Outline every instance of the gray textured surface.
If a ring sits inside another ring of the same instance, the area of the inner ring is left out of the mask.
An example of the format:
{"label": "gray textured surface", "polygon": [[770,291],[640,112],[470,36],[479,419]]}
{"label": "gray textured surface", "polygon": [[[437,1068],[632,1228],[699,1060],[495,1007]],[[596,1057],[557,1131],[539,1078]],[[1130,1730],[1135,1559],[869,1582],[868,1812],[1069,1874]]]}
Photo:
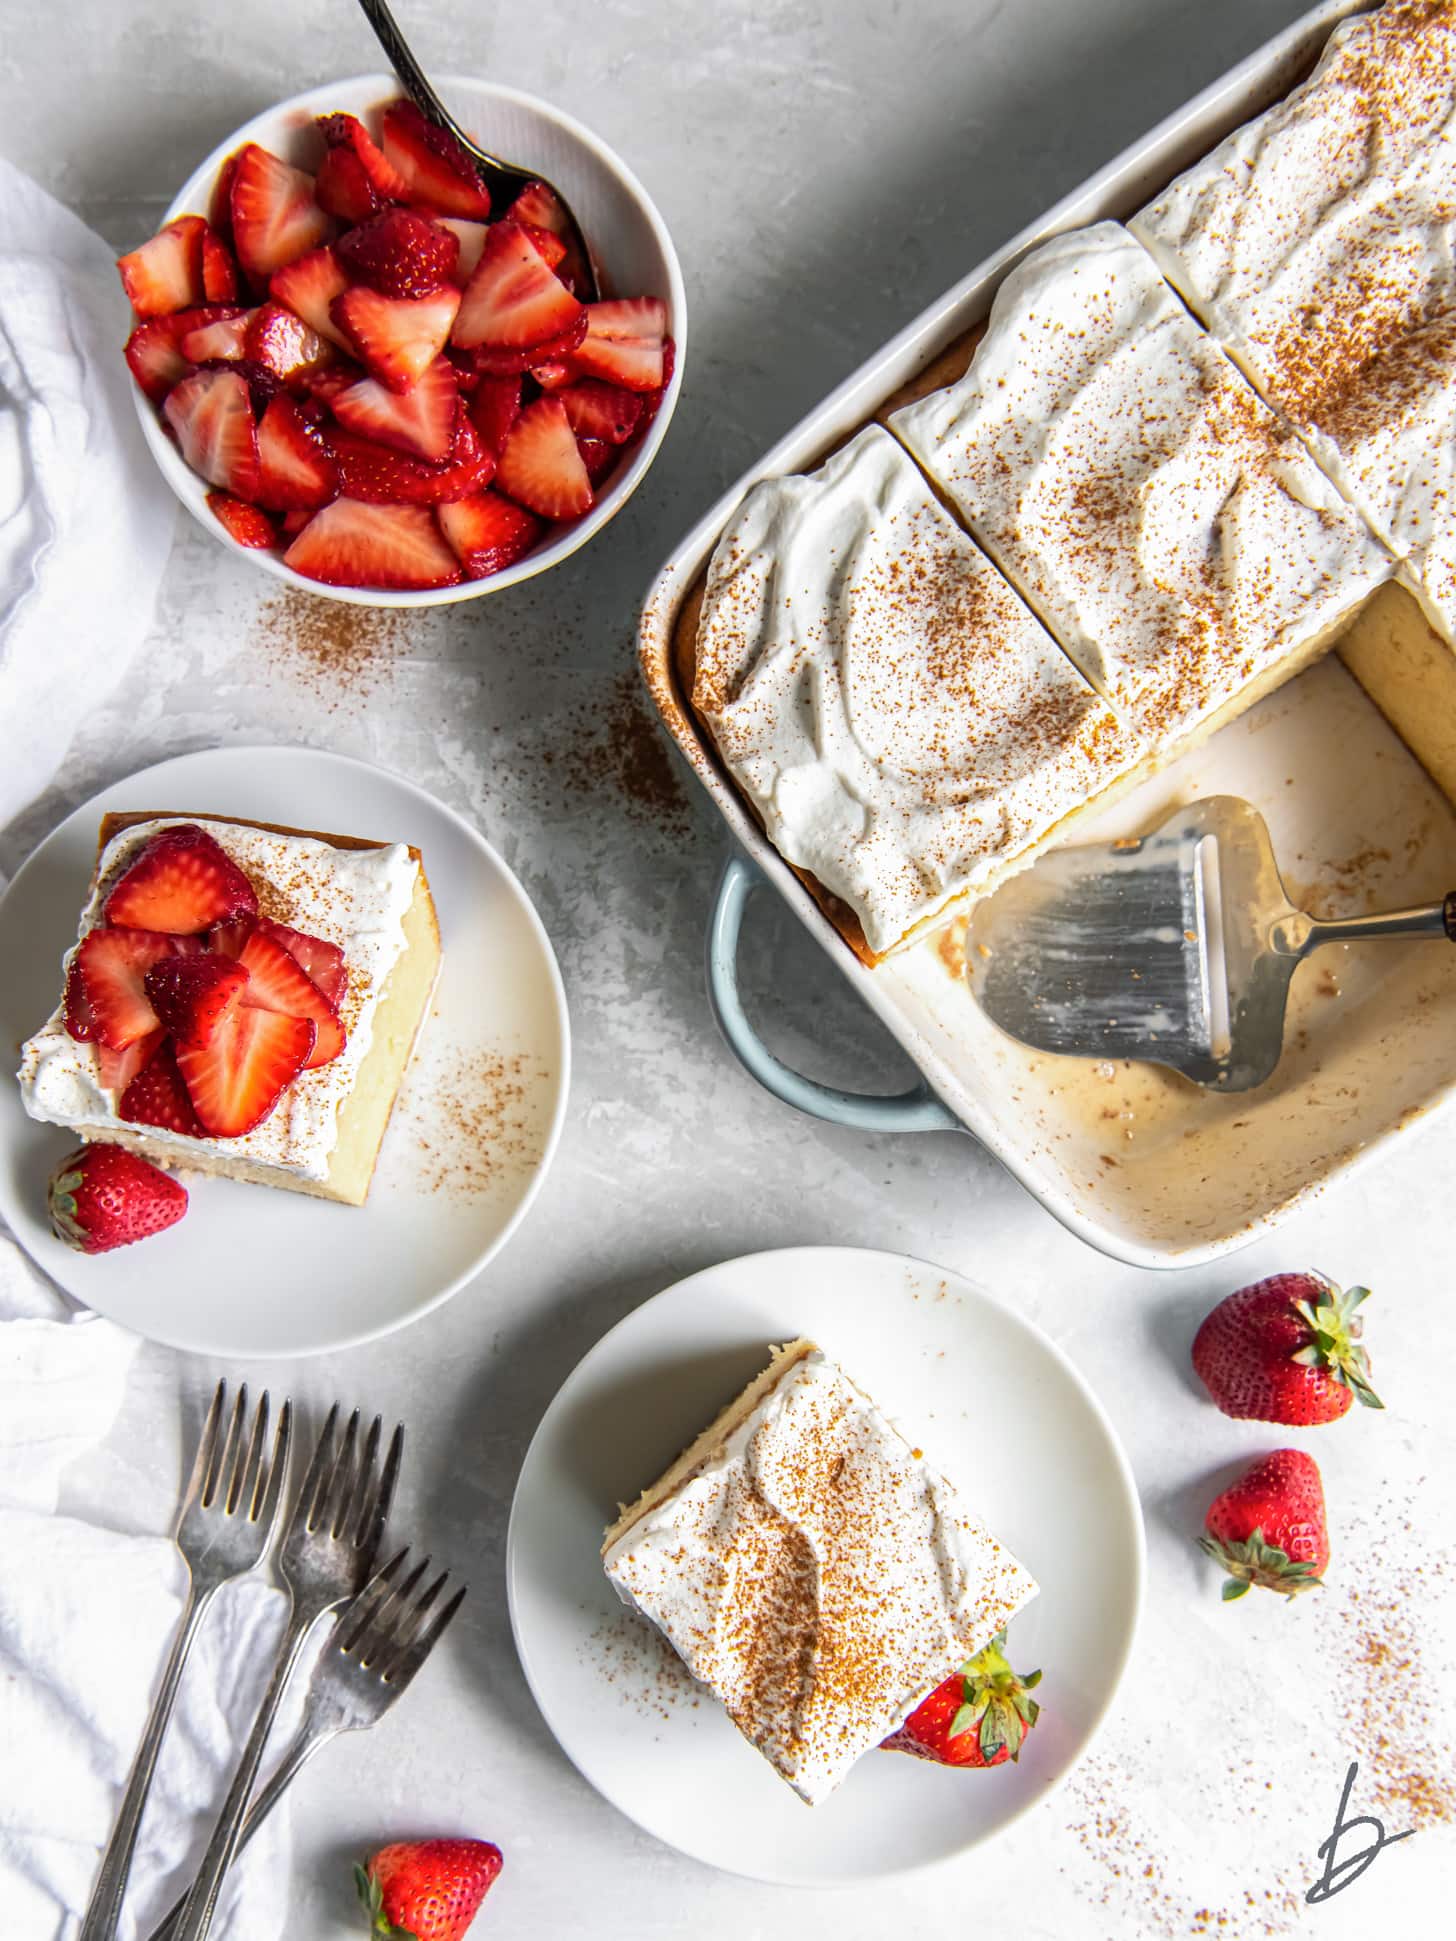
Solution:
{"label": "gray textured surface", "polygon": [[[680,247],[693,307],[693,354],[683,404],[652,478],[610,532],[544,583],[369,632],[365,665],[339,684],[300,655],[267,581],[182,524],[146,660],[83,727],[55,789],[0,840],[1,870],[93,787],[167,754],[222,741],[298,741],[372,759],[405,773],[478,821],[522,875],[557,944],[574,1011],[577,1068],[567,1137],[535,1215],[490,1274],[421,1326],[389,1343],[269,1375],[307,1400],[345,1392],[408,1418],[413,1442],[403,1510],[476,1586],[447,1654],[383,1731],[328,1753],[298,1786],[295,1935],[349,1932],[345,1860],[381,1831],[469,1828],[500,1840],[509,1864],[481,1932],[634,1937],[989,1932],[1030,1937],[1137,1935],[1280,1932],[1311,1922],[1333,1937],[1378,1914],[1415,1919],[1456,1859],[1450,1825],[1428,1827],[1325,1910],[1299,1899],[1362,1732],[1322,1689],[1354,1651],[1345,1609],[1221,1608],[1187,1541],[1218,1474],[1277,1438],[1217,1419],[1190,1391],[1185,1348],[1207,1299],[1255,1271],[1315,1258],[1337,1276],[1377,1283],[1376,1361],[1395,1406],[1318,1441],[1350,1577],[1362,1540],[1381,1543],[1428,1654],[1429,1701],[1400,1730],[1452,1767],[1451,1577],[1410,1580],[1423,1525],[1449,1513],[1435,1480],[1456,1454],[1420,1329],[1442,1290],[1432,1283],[1454,1133],[1413,1131],[1397,1160],[1347,1186],[1233,1267],[1164,1279],[1108,1264],[1067,1236],[967,1141],[939,1136],[894,1144],[808,1125],[756,1092],[715,1040],[700,983],[701,932],[723,838],[695,790],[665,817],[632,799],[595,723],[621,705],[637,600],[663,554],[724,482],[962,270],[1299,10],[1292,0],[1022,0],[1020,4],[620,4],[466,14],[433,1],[400,9],[426,64],[483,74],[552,97],[618,145],[657,199]],[[1075,1355],[1127,1436],[1150,1522],[1152,1593],[1134,1688],[1084,1776],[973,1866],[909,1885],[839,1897],[780,1893],[703,1871],[640,1835],[580,1781],[550,1739],[518,1675],[500,1576],[506,1517],[518,1462],[541,1409],[582,1352],[619,1316],[675,1277],[726,1254],[818,1239],[905,1249],[966,1271],[1033,1313]],[[138,240],[199,156],[246,116],[295,89],[376,65],[369,35],[350,8],[77,3],[36,18],[0,52],[3,147],[121,247]],[[904,1068],[787,918],[760,912],[745,956],[751,1003],[772,1008],[774,1040],[824,1076],[888,1089]],[[177,1390],[201,1396],[215,1370],[147,1349],[111,1456],[139,1523],[161,1517]],[[585,737],[599,758],[561,761]]]}

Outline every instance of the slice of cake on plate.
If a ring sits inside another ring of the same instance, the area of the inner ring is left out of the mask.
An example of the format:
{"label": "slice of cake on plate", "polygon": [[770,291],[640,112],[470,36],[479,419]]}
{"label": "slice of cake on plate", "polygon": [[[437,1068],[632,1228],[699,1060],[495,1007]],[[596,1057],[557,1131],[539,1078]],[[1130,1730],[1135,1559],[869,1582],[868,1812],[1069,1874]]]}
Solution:
{"label": "slice of cake on plate", "polygon": [[657,1625],[697,1679],[717,1695],[740,1731],[806,1803],[818,1804],[839,1785],[860,1756],[895,1734],[928,1693],[996,1637],[1038,1589],[1032,1577],[968,1510],[952,1487],[853,1382],[810,1341],[801,1339],[775,1351],[768,1366],[606,1532],[602,1554],[607,1575],[622,1600]]}
{"label": "slice of cake on plate", "polygon": [[19,1078],[25,1110],[34,1118],[71,1127],[82,1137],[128,1147],[160,1162],[358,1205],[366,1199],[380,1143],[433,990],[440,959],[438,926],[422,859],[413,848],[229,818],[149,813],[105,816],[77,943],[63,961],[63,996],[52,1016],[23,1049]]}

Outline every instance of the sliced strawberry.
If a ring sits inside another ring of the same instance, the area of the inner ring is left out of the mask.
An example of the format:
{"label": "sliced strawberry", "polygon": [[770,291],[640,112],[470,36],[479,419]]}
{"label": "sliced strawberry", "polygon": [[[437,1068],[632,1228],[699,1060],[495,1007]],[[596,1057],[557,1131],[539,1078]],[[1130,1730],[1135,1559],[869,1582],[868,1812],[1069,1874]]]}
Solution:
{"label": "sliced strawberry", "polygon": [[[122,1088],[118,1109],[119,1118],[133,1123],[157,1126],[188,1137],[203,1137],[204,1131],[194,1110],[171,1047],[164,1040]],[[209,959],[175,960],[203,964]]]}
{"label": "sliced strawberry", "polygon": [[436,463],[446,457],[454,439],[459,403],[452,367],[444,357],[435,360],[408,392],[397,393],[368,377],[334,394],[329,402],[339,423],[347,430]]}
{"label": "sliced strawberry", "polygon": [[504,376],[487,375],[480,378],[469,407],[469,417],[485,448],[498,456],[513,425],[520,414],[522,398],[522,382],[519,374]]}
{"label": "sliced strawberry", "polygon": [[656,390],[642,395],[642,414],[637,427],[638,435],[644,434],[656,417],[666,390],[671,382],[675,367],[675,341],[669,335],[663,342],[663,373],[661,386]]}
{"label": "sliced strawberry", "polygon": [[181,348],[184,341],[195,332],[242,314],[231,306],[194,308],[139,324],[132,332],[125,347],[125,355],[134,377],[145,394],[155,402],[160,402],[170,388],[189,372],[192,362]]}
{"label": "sliced strawberry", "polygon": [[576,381],[576,372],[568,357],[529,366],[529,375],[544,392],[558,392]]}
{"label": "sliced strawberry", "polygon": [[462,298],[452,286],[421,298],[391,298],[363,286],[348,289],[333,305],[333,320],[343,328],[371,375],[396,392],[408,391],[440,356]]}
{"label": "sliced strawberry", "polygon": [[483,449],[470,420],[461,418],[447,461],[435,466],[337,428],[327,435],[337,470],[343,496],[370,503],[440,504],[484,489],[495,472],[495,453]]}
{"label": "sliced strawberry", "polygon": [[350,225],[366,222],[380,211],[381,201],[359,157],[350,147],[337,146],[327,149],[315,180],[315,194],[321,208],[331,215]]}
{"label": "sliced strawberry", "polygon": [[585,310],[574,326],[566,335],[543,344],[521,347],[504,347],[481,344],[464,353],[470,358],[477,373],[487,375],[508,375],[528,372],[535,378],[543,369],[559,365],[563,373],[562,382],[570,381],[575,374],[569,360],[586,335]]}
{"label": "sliced strawberry", "polygon": [[94,1022],[96,1041],[115,1051],[121,1051],[161,1026],[144,988],[145,975],[157,961],[174,953],[174,937],[150,930],[126,927],[99,927],[89,932],[78,947],[75,960],[84,1001]]}
{"label": "sliced strawberry", "polygon": [[643,338],[661,341],[667,333],[667,307],[663,300],[651,296],[598,301],[587,306],[589,314],[589,337],[610,340],[632,340]]}
{"label": "sliced strawberry", "polygon": [[117,269],[135,314],[143,320],[169,314],[204,302],[202,244],[207,225],[199,216],[189,215],[175,219],[136,250],[120,257]]}
{"label": "sliced strawberry", "polygon": [[283,531],[289,538],[295,537],[308,523],[314,515],[312,508],[292,508],[281,515],[280,523]]}
{"label": "sliced strawberry", "polygon": [[248,938],[233,969],[246,971],[246,986],[241,996],[246,1005],[294,1017],[312,1018],[317,1027],[316,1040],[304,1067],[309,1070],[333,1061],[345,1047],[346,1036],[336,1009],[324,996],[292,953],[259,928]]}
{"label": "sliced strawberry", "polygon": [[276,543],[277,535],[272,523],[264,512],[254,505],[214,489],[205,496],[210,510],[237,544],[250,549],[268,548]]}
{"label": "sliced strawberry", "polygon": [[305,371],[315,369],[332,359],[333,348],[290,308],[275,300],[262,306],[253,315],[246,334],[245,356],[271,371],[284,383],[294,382]]}
{"label": "sliced strawberry", "polygon": [[232,303],[238,296],[238,278],[237,267],[225,241],[205,224],[201,240],[201,279],[206,303]]}
{"label": "sliced strawberry", "polygon": [[538,181],[531,184],[516,198],[509,211],[512,218],[536,231],[546,231],[560,238],[564,246],[562,256],[554,266],[562,281],[575,295],[587,291],[589,283],[588,267],[581,257],[567,212],[556,193],[544,182]]}
{"label": "sliced strawberry", "polygon": [[438,227],[448,231],[457,238],[458,251],[450,278],[462,289],[467,285],[479,261],[486,240],[487,228],[486,223],[457,218],[441,217],[438,221]]}
{"label": "sliced strawberry", "polygon": [[641,395],[592,379],[584,379],[562,389],[558,394],[568,419],[579,438],[602,440],[612,445],[624,444],[635,430],[643,408]]}
{"label": "sliced strawberry", "polygon": [[207,950],[222,956],[236,959],[250,935],[265,921],[256,912],[238,911],[211,927],[205,941]]}
{"label": "sliced strawberry", "polygon": [[107,896],[104,911],[107,923],[180,936],[196,935],[237,912],[256,912],[256,898],[250,881],[213,838],[193,823],[169,824],[153,835]]}
{"label": "sliced strawberry", "polygon": [[522,227],[539,254],[554,273],[567,255],[567,244],[563,238],[550,230],[528,223],[521,223]]}
{"label": "sliced strawberry", "polygon": [[77,956],[73,954],[66,981],[63,1004],[65,1026],[69,1035],[78,1042],[91,1042],[96,1038],[97,1028],[96,1021],[84,991]]}
{"label": "sliced strawberry", "polygon": [[258,427],[260,471],[258,503],[274,511],[315,508],[329,501],[340,490],[337,469],[322,435],[306,421],[294,400],[282,396],[270,402]]}
{"label": "sliced strawberry", "polygon": [[258,920],[258,927],[293,956],[330,1005],[338,1010],[349,985],[343,950],[337,945],[299,931],[264,916]]}
{"label": "sliced strawberry", "polygon": [[495,492],[486,492],[439,507],[437,514],[442,531],[456,553],[468,578],[479,579],[503,570],[529,551],[542,533],[542,524],[536,517]]}
{"label": "sliced strawberry", "polygon": [[633,391],[646,392],[661,389],[665,383],[663,341],[666,329],[666,306],[661,300],[647,297],[596,302],[588,306],[588,329],[584,339],[573,355],[577,370],[584,374],[602,378]]}
{"label": "sliced strawberry", "polygon": [[409,183],[389,161],[361,121],[347,113],[336,113],[317,118],[329,151],[342,149],[352,151],[360,163],[377,197],[382,201],[403,201],[409,196]]}
{"label": "sliced strawberry", "polygon": [[429,295],[454,281],[460,243],[451,229],[411,210],[391,209],[341,238],[336,251],[351,275],[385,297],[412,298]]}
{"label": "sliced strawberry", "polygon": [[224,160],[214,184],[209,203],[207,220],[212,230],[221,238],[230,238],[232,229],[231,192],[237,169],[240,151],[236,151]]}
{"label": "sliced strawberry", "polygon": [[660,391],[664,384],[664,347],[661,341],[648,338],[615,338],[593,337],[590,330],[572,355],[577,373],[601,379],[637,392]]}
{"label": "sliced strawberry", "polygon": [[522,224],[509,218],[490,226],[479,262],[464,293],[452,335],[455,343],[465,348],[484,344],[494,348],[519,349],[547,344],[569,335],[579,324],[584,309],[551,271]]}
{"label": "sliced strawberry", "polygon": [[341,356],[335,364],[302,373],[299,380],[299,386],[309,404],[328,408],[340,393],[366,380],[364,369],[352,360]]}
{"label": "sliced strawberry", "polygon": [[265,282],[281,268],[324,243],[330,230],[329,218],[314,200],[313,179],[252,142],[240,150],[230,198],[234,244],[240,264],[252,276]]}
{"label": "sliced strawberry", "polygon": [[317,1029],[311,1018],[293,1017],[241,1004],[224,1019],[206,1046],[178,1046],[176,1061],[192,1105],[205,1132],[218,1137],[243,1137],[269,1116],[282,1094],[302,1070],[313,1050]]}
{"label": "sliced strawberry", "polygon": [[205,479],[239,497],[250,500],[256,496],[259,479],[258,448],[250,389],[245,377],[232,367],[200,369],[182,380],[167,394],[162,414],[176,436],[184,458]]}
{"label": "sliced strawberry", "polygon": [[248,989],[249,973],[241,963],[215,953],[206,952],[189,956],[170,955],[160,959],[147,970],[143,988],[161,1025],[181,1044],[204,1044]]}
{"label": "sliced strawberry", "polygon": [[592,485],[565,412],[558,399],[543,396],[525,408],[508,437],[497,467],[496,483],[499,489],[532,511],[554,520],[572,519],[589,509],[593,502]]}
{"label": "sliced strawberry", "polygon": [[399,100],[385,110],[380,140],[386,157],[406,182],[408,198],[442,214],[481,220],[490,218],[490,198],[471,158],[451,136],[431,122],[411,102]]}
{"label": "sliced strawberry", "polygon": [[332,304],[348,287],[348,278],[332,248],[322,248],[311,252],[286,265],[274,274],[269,283],[270,295],[291,310],[315,332],[345,350],[351,349],[348,340],[332,319]]}
{"label": "sliced strawberry", "polygon": [[578,438],[578,449],[589,480],[595,490],[613,469],[618,455],[617,447],[604,440],[592,438]]}
{"label": "sliced strawberry", "polygon": [[461,576],[454,554],[444,543],[431,513],[421,506],[375,505],[340,497],[314,516],[285,553],[285,563],[301,574],[327,584],[415,590],[457,584]]}
{"label": "sliced strawberry", "polygon": [[249,322],[256,312],[229,306],[214,315],[203,311],[184,312],[187,317],[211,316],[209,321],[197,324],[182,335],[178,343],[182,358],[193,364],[215,361],[231,361],[243,357]]}
{"label": "sliced strawberry", "polygon": [[101,1085],[117,1099],[124,1094],[137,1074],[149,1063],[166,1040],[166,1032],[159,1027],[134,1041],[123,1050],[115,1050],[100,1044],[96,1048],[98,1075]]}

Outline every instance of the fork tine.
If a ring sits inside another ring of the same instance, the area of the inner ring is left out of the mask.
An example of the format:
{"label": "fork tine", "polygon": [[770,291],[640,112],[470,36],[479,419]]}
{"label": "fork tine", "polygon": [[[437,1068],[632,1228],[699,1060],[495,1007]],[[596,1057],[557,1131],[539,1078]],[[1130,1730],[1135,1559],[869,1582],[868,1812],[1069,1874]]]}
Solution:
{"label": "fork tine", "polygon": [[351,1655],[357,1641],[388,1594],[393,1577],[409,1553],[406,1545],[381,1567],[340,1615],[338,1627],[338,1649]]}
{"label": "fork tine", "polygon": [[226,1378],[218,1382],[204,1422],[190,1477],[185,1491],[179,1516],[204,1496],[217,1445],[220,1420],[226,1399],[227,1389]]}
{"label": "fork tine", "polygon": [[384,1676],[399,1694],[406,1688],[430,1654],[456,1615],[467,1594],[467,1586],[462,1584],[427,1629],[419,1633],[405,1650],[385,1668]]}
{"label": "fork tine", "polygon": [[390,1641],[391,1649],[389,1663],[393,1663],[403,1656],[427,1622],[431,1609],[449,1579],[449,1571],[443,1571],[417,1598],[411,1610],[403,1615],[395,1626]]}
{"label": "fork tine", "polygon": [[240,1383],[224,1440],[210,1471],[207,1487],[202,1500],[205,1508],[212,1508],[221,1491],[224,1495],[224,1509],[226,1505],[226,1491],[237,1465],[248,1396],[247,1383]]}
{"label": "fork tine", "polygon": [[374,1485],[379,1444],[382,1431],[382,1418],[376,1414],[370,1426],[352,1489],[342,1515],[342,1521],[335,1533],[353,1532],[362,1516],[362,1506]]}
{"label": "fork tine", "polygon": [[252,1500],[251,1517],[271,1530],[275,1522],[281,1494],[290,1464],[292,1423],[292,1400],[285,1399],[281,1410],[266,1478],[260,1473]]}
{"label": "fork tine", "polygon": [[412,1596],[420,1580],[429,1567],[430,1560],[426,1558],[420,1561],[402,1582],[393,1588],[372,1615],[366,1627],[357,1635],[353,1651],[363,1665],[373,1664],[379,1653],[388,1646],[402,1610]]}
{"label": "fork tine", "polygon": [[350,1416],[336,1463],[323,1489],[317,1523],[336,1536],[341,1535],[343,1514],[354,1485],[356,1455],[361,1417],[357,1407]]}
{"label": "fork tine", "polygon": [[253,1425],[245,1456],[241,1454],[230,1479],[225,1507],[227,1515],[232,1515],[240,1502],[251,1503],[256,1490],[258,1470],[266,1441],[270,1412],[270,1398],[268,1392],[264,1391],[254,1415]]}
{"label": "fork tine", "polygon": [[355,1542],[368,1558],[372,1558],[377,1551],[384,1533],[397,1483],[403,1453],[404,1427],[400,1422],[392,1434],[383,1469],[372,1501],[361,1510],[356,1529]]}
{"label": "fork tine", "polygon": [[306,1528],[313,1528],[326,1478],[326,1471],[331,1471],[334,1458],[334,1440],[340,1407],[336,1402],[331,1408],[319,1436],[294,1509],[294,1521]]}

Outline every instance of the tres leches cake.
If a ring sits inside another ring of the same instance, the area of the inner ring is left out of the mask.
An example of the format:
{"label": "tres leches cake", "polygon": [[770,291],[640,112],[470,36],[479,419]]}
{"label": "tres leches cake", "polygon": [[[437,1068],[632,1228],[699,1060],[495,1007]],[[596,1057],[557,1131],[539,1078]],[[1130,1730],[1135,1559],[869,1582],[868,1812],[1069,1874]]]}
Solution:
{"label": "tres leches cake", "polygon": [[1215,342],[1195,324],[1140,245],[1118,224],[1107,222],[1053,238],[1026,258],[1003,282],[970,367],[959,381],[893,414],[889,423],[1080,668],[1159,763],[1244,708],[1332,644],[1394,564],[1290,430],[1262,401]]}
{"label": "tres leches cake", "polygon": [[1181,295],[1263,392],[1299,429],[1324,469],[1401,559],[1401,577],[1420,605],[1392,586],[1373,601],[1341,646],[1342,658],[1444,789],[1456,800],[1456,428],[1456,266],[1450,242],[1456,221],[1456,7],[1442,0],[1391,0],[1340,25],[1310,77],[1282,101],[1234,133],[1132,220],[1131,227]]}
{"label": "tres leches cake", "polygon": [[1051,839],[1062,819],[1127,771],[1136,753],[1112,712],[991,563],[941,506],[916,467],[884,429],[869,426],[813,474],[765,480],[747,495],[716,549],[703,595],[692,684],[692,703],[780,853],[807,876],[863,959],[874,963],[967,893],[982,894]]}
{"label": "tres leches cake", "polygon": [[440,959],[439,934],[423,861],[415,849],[228,818],[138,814],[106,816],[76,945],[64,959],[64,995],[54,1014],[23,1048],[19,1080],[27,1113],[158,1161],[358,1205],[365,1201],[386,1124],[433,990]]}
{"label": "tres leches cake", "polygon": [[766,1368],[605,1533],[604,1570],[622,1600],[659,1628],[695,1678],[712,1690],[742,1734],[807,1804],[820,1803],[841,1783],[860,1756],[895,1734],[927,1694],[995,1638],[1038,1589],[1028,1572],[967,1510],[957,1494],[854,1383],[809,1340],[776,1349]]}

